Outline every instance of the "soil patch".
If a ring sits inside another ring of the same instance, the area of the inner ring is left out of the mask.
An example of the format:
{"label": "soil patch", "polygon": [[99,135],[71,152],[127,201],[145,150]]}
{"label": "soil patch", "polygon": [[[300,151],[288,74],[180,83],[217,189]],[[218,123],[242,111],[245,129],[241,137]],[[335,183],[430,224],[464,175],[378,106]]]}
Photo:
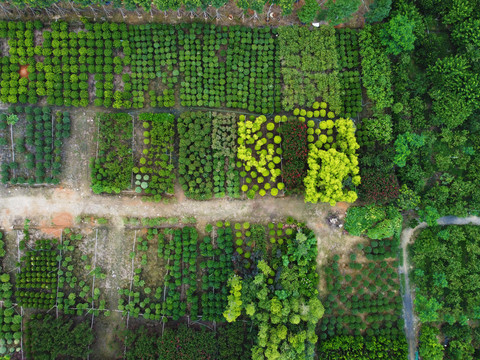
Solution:
{"label": "soil patch", "polygon": [[28,78],[29,74],[28,69],[27,71],[28,65],[21,65],[20,68],[19,73],[21,78]]}
{"label": "soil patch", "polygon": [[59,213],[55,215],[51,221],[47,220],[41,222],[40,227],[40,231],[47,235],[57,238],[61,238],[60,237],[64,228],[72,227],[74,222],[73,217],[70,213],[65,212],[63,213]]}

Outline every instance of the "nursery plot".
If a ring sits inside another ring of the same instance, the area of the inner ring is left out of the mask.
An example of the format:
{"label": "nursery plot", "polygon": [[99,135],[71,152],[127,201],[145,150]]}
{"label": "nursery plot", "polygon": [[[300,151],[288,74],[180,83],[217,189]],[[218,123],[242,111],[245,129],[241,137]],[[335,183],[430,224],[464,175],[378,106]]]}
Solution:
{"label": "nursery plot", "polygon": [[146,319],[151,319],[160,320],[164,314],[162,303],[164,302],[166,290],[164,283],[166,272],[166,262],[159,256],[157,250],[159,241],[166,236],[172,237],[166,229],[149,228],[138,230],[129,230],[125,232],[126,238],[131,240],[134,244],[130,253],[132,265],[131,274],[132,278],[128,287],[119,290],[120,300],[119,298],[118,309],[122,311],[124,315],[128,314],[134,317],[142,316]]}
{"label": "nursery plot", "polygon": [[12,297],[13,293],[12,288],[13,286],[10,280],[11,276],[5,265],[4,258],[5,254],[5,242],[4,233],[0,229],[0,252],[1,270],[0,281],[1,281],[0,296],[1,303],[0,310],[0,325],[1,329],[0,336],[0,356],[21,351],[21,338],[22,340],[21,325],[22,319],[21,315],[17,313],[12,301]]}
{"label": "nursery plot", "polygon": [[296,106],[302,107],[318,100],[328,102],[335,113],[341,110],[340,87],[337,68],[338,57],[336,48],[335,29],[330,27],[322,27],[312,30],[305,27],[290,27],[280,27],[278,31],[279,37],[278,56],[280,60],[284,86],[282,90],[283,97],[282,104],[284,110],[291,110]]}
{"label": "nursery plot", "polygon": [[212,177],[213,171],[212,142],[212,124],[211,113],[203,112],[184,112],[178,119],[178,133],[180,138],[179,153],[179,181],[186,196],[198,200],[210,199],[213,195],[213,181]]}
{"label": "nursery plot", "polygon": [[[146,95],[147,93],[150,107],[171,107],[175,106],[175,95],[179,77],[179,73],[177,64],[178,56],[177,32],[174,26],[162,24],[145,24],[147,25],[129,26],[128,35],[129,47],[125,45],[124,54],[131,57],[130,67],[131,71],[131,77],[127,74],[123,75],[125,95],[131,88],[133,108],[142,108],[146,103]],[[125,97],[129,97],[128,93]],[[129,61],[124,60],[125,63]]]}
{"label": "nursery plot", "polygon": [[115,114],[98,114],[95,120],[98,128],[97,139],[97,151],[96,158],[91,158],[91,171],[92,189],[94,193],[118,193],[131,187],[133,161],[132,146],[133,128],[132,119],[129,114],[119,113]]}
{"label": "nursery plot", "polygon": [[141,316],[146,319],[160,320],[166,317],[171,317],[175,320],[187,314],[193,318],[197,318],[199,301],[197,294],[197,283],[196,279],[197,269],[197,243],[198,235],[195,229],[190,227],[170,228],[163,229],[153,228],[143,229],[139,238],[135,231],[134,238],[136,246],[135,250],[130,253],[133,265],[133,276],[130,288],[119,290],[120,295],[124,295],[119,302],[119,310],[126,314],[136,317]]}
{"label": "nursery plot", "polygon": [[[349,335],[360,336],[365,334],[369,336],[383,336],[404,339],[402,312],[402,303],[398,273],[398,261],[395,256],[395,250],[398,246],[398,242],[392,245],[388,239],[385,243],[381,241],[371,240],[370,244],[365,249],[361,243],[357,251],[350,253],[348,261],[346,256],[335,255],[329,266],[325,269],[328,293],[324,300],[326,311],[325,316],[321,322],[321,337],[324,339],[336,336]],[[383,248],[382,254],[371,256],[372,248],[376,249]],[[389,246],[393,247],[388,251]]]}
{"label": "nursery plot", "polygon": [[106,275],[98,265],[97,252],[98,242],[102,243],[106,237],[106,230],[100,230],[96,229],[87,236],[82,235],[78,232],[73,232],[69,229],[65,229],[62,238],[62,243],[58,246],[61,256],[61,261],[59,265],[58,277],[59,281],[58,285],[57,304],[59,310],[68,315],[74,315],[93,314],[97,317],[101,311],[106,311],[106,302],[105,297],[101,294],[100,287],[105,288],[105,283]]}
{"label": "nursery plot", "polygon": [[276,196],[284,189],[284,185],[281,181],[281,160],[282,150],[281,146],[282,138],[278,133],[279,123],[285,119],[277,115],[274,120],[268,120],[263,115],[256,118],[252,115],[248,121],[245,115],[241,115],[238,124],[238,130],[237,167],[241,170],[240,175],[242,179],[242,183],[241,190],[246,193],[248,198],[253,199],[257,193],[261,196],[265,196],[268,192],[271,196]]}
{"label": "nursery plot", "polygon": [[214,193],[215,197],[222,197],[226,195],[235,198],[239,198],[240,184],[240,180],[239,173],[235,166],[237,143],[237,122],[236,115],[231,113],[218,113],[214,112],[212,115],[212,140],[213,162],[213,169]]}
{"label": "nursery plot", "polygon": [[[61,172],[63,143],[70,135],[70,120],[69,113],[59,111],[53,114],[51,108],[47,107],[16,106],[10,108],[8,114],[0,114],[0,128],[4,129],[4,134],[13,130],[13,134],[6,135],[6,143],[4,150],[11,153],[4,158],[1,167],[2,182],[12,184],[58,184]],[[12,137],[14,142],[12,145]]]}
{"label": "nursery plot", "polygon": [[175,177],[174,166],[172,163],[172,155],[174,147],[175,125],[175,119],[172,114],[162,113],[141,113],[138,118],[142,130],[142,143],[140,146],[142,149],[142,154],[137,165],[132,169],[135,177],[135,192],[145,194],[151,195],[158,201],[164,193],[173,194]]}
{"label": "nursery plot", "polygon": [[234,250],[233,245],[233,232],[229,222],[218,222],[215,226],[207,225],[205,229],[207,235],[200,242],[199,250],[203,260],[200,262],[201,286],[202,291],[201,300],[201,308],[202,320],[224,322],[223,313],[227,305],[227,294],[228,296],[227,284],[228,280],[233,273],[233,268],[232,257]]}
{"label": "nursery plot", "polygon": [[[280,103],[280,78],[275,58],[277,43],[271,28],[225,27],[199,23],[174,25],[156,24],[128,25],[124,23],[91,23],[85,20],[83,29],[63,21],[53,22],[47,30],[40,21],[28,22],[0,21],[0,38],[8,39],[9,56],[0,57],[0,73],[2,77],[0,98],[1,102],[35,104],[44,97],[48,105],[85,107],[91,104],[119,109],[142,108],[146,106],[159,107],[174,107],[178,95],[182,106],[193,107],[223,107],[243,109],[259,113],[274,113]],[[27,65],[28,77],[18,77],[19,65]],[[34,37],[34,30],[42,32],[42,41],[36,45]]]}
{"label": "nursery plot", "polygon": [[362,110],[362,97],[361,84],[360,65],[359,48],[358,33],[352,29],[347,28],[345,29],[336,29],[336,34],[338,57],[338,67],[340,71],[339,76],[341,86],[342,102],[340,113],[346,117],[356,117]]}

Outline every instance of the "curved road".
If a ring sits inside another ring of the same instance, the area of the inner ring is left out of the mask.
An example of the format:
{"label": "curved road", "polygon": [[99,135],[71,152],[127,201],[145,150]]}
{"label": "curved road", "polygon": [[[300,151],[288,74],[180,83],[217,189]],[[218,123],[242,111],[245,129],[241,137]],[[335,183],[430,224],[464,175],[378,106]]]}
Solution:
{"label": "curved road", "polygon": [[[415,354],[417,347],[417,341],[416,337],[417,327],[417,320],[415,317],[413,310],[413,298],[409,281],[409,275],[410,265],[409,265],[407,248],[408,244],[412,241],[414,233],[418,230],[425,228],[428,225],[424,222],[417,225],[414,229],[410,228],[407,228],[402,231],[401,238],[401,246],[403,254],[403,265],[399,270],[399,272],[405,274],[405,287],[403,297],[403,304],[406,336],[409,349],[409,360],[415,360]],[[476,216],[470,216],[465,218],[461,218],[454,216],[445,216],[437,220],[438,225],[466,225],[470,224],[475,225],[480,225],[480,217]]]}

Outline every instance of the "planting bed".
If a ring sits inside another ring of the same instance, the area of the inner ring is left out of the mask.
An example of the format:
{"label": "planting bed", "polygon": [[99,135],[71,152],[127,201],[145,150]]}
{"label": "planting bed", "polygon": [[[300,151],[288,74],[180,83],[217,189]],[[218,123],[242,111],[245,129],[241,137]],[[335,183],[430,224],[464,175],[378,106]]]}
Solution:
{"label": "planting bed", "polygon": [[281,145],[282,139],[278,132],[279,123],[285,119],[277,115],[274,120],[269,120],[263,115],[256,118],[252,115],[248,121],[245,115],[241,115],[238,124],[238,130],[237,167],[241,170],[240,175],[242,179],[242,183],[241,190],[246,193],[248,198],[253,199],[258,191],[259,196],[264,196],[268,193],[273,196],[277,196],[284,188],[284,184],[281,181],[281,160],[282,150]]}
{"label": "planting bed", "polygon": [[174,148],[175,124],[175,119],[172,114],[160,113],[155,114],[149,113],[141,113],[138,118],[143,130],[142,135],[142,156],[139,160],[139,164],[132,169],[135,176],[135,192],[153,195],[156,200],[160,199],[161,195],[165,193],[173,194],[175,177],[174,166],[172,163],[172,155]]}
{"label": "planting bed", "polygon": [[118,193],[123,190],[130,188],[131,184],[133,164],[132,147],[133,127],[131,115],[120,113],[116,114],[99,114],[96,118],[96,124],[98,128],[97,139],[97,151],[96,158],[92,158],[90,165],[91,169],[92,189],[94,193]]}
{"label": "planting bed", "polygon": [[3,129],[3,150],[5,152],[1,167],[2,184],[58,184],[62,165],[63,142],[70,136],[70,113],[58,111],[52,114],[52,109],[48,107],[15,106],[10,108],[8,112],[0,114],[0,129]]}
{"label": "planting bed", "polygon": [[[280,99],[280,80],[276,58],[276,30],[268,28],[251,28],[238,26],[224,27],[201,23],[170,25],[160,24],[130,25],[123,23],[92,23],[85,21],[83,27],[79,28],[63,21],[53,22],[48,29],[39,21],[31,22],[0,21],[0,38],[8,39],[8,55],[0,58],[1,93],[0,98],[2,102],[35,104],[44,97],[49,105],[86,107],[90,104],[119,109],[142,108],[149,105],[153,107],[174,107],[178,95],[181,105],[188,107],[222,107],[243,109],[259,113],[272,113],[279,109]],[[29,76],[20,78],[20,65],[26,65]],[[34,37],[34,31],[42,31],[42,37]]]}

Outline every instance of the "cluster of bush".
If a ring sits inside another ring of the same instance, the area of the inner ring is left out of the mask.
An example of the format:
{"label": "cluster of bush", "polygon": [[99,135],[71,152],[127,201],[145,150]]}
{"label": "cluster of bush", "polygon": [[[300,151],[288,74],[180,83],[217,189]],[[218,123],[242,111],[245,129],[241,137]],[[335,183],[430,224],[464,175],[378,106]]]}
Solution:
{"label": "cluster of bush", "polygon": [[0,230],[0,259],[2,263],[0,270],[1,271],[0,280],[1,285],[0,292],[0,300],[4,303],[0,311],[0,356],[21,351],[21,325],[22,319],[21,315],[16,314],[12,300],[13,290],[12,292],[13,285],[4,263],[3,262],[6,253],[5,250],[4,233]]}
{"label": "cluster of bush", "polygon": [[131,186],[131,181],[133,165],[132,150],[132,140],[133,128],[132,119],[130,115],[123,113],[115,113],[109,114],[101,113],[96,116],[95,123],[98,128],[96,139],[98,146],[98,150],[95,158],[91,158],[90,164],[91,172],[92,189],[94,193],[99,194],[103,192],[108,193],[120,193],[120,191],[127,189]]}
{"label": "cluster of bush", "polygon": [[274,120],[268,120],[264,115],[257,117],[251,115],[248,121],[245,115],[239,115],[238,128],[237,167],[241,170],[240,175],[242,179],[241,191],[246,193],[248,198],[253,199],[257,193],[261,196],[264,196],[268,193],[273,196],[277,196],[285,187],[281,180],[281,156],[283,152],[281,146],[282,138],[278,133],[278,129],[283,118],[277,115]]}
{"label": "cluster of bush", "polygon": [[218,222],[215,227],[210,224],[206,226],[205,230],[208,235],[204,237],[199,246],[200,254],[204,260],[200,263],[201,275],[201,288],[203,292],[201,298],[202,320],[223,322],[223,312],[227,304],[227,298],[228,290],[226,285],[228,280],[233,273],[233,269],[232,256],[234,252],[233,239],[233,231],[228,222]]}
{"label": "cluster of bush", "polygon": [[34,250],[27,251],[21,259],[21,270],[16,280],[16,287],[15,296],[17,303],[28,308],[43,309],[49,309],[56,305],[58,267],[56,247],[56,241],[45,239],[36,241]]}
{"label": "cluster of bush", "polygon": [[20,135],[13,135],[14,140],[13,149],[15,156],[15,161],[6,162],[2,163],[2,183],[7,184],[58,184],[61,167],[63,142],[70,136],[71,123],[69,113],[57,111],[54,116],[50,107],[13,106],[9,108],[9,115],[0,113],[0,128],[7,129],[8,118],[13,116],[16,120],[12,122],[10,131]]}
{"label": "cluster of bush", "polygon": [[[362,261],[357,258],[362,254],[358,251],[350,253],[350,261],[344,271],[341,271],[340,256],[335,255],[331,264],[325,269],[328,294],[324,300],[327,316],[322,319],[320,329],[322,333],[321,337],[325,339],[340,335],[371,336],[393,336],[405,339],[403,334],[402,301],[399,295],[400,289],[397,271],[398,262],[395,258],[381,261]],[[360,315],[365,313],[365,317]]]}
{"label": "cluster of bush", "polygon": [[135,176],[135,192],[142,193],[153,195],[155,200],[159,200],[164,193],[173,194],[175,177],[174,166],[171,161],[172,153],[174,149],[175,123],[175,118],[172,114],[164,113],[143,113],[138,116],[142,124],[143,132],[143,145],[142,156],[139,160],[139,166],[132,169]]}
{"label": "cluster of bush", "polygon": [[321,99],[329,104],[331,109],[337,113],[341,110],[340,81],[338,77],[338,56],[336,46],[335,28],[325,26],[312,30],[305,27],[288,26],[278,28],[278,56],[281,62],[281,73],[283,77],[282,104],[283,110],[289,111],[297,106],[301,107],[312,104],[316,101]]}

